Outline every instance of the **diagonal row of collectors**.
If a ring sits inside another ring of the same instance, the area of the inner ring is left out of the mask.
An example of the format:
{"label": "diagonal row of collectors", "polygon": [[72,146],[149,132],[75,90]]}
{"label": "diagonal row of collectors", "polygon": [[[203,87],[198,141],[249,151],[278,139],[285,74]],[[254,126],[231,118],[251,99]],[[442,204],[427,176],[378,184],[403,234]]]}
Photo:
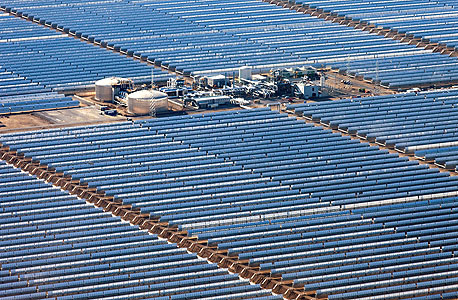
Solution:
{"label": "diagonal row of collectors", "polygon": [[[358,141],[267,109],[248,110],[188,116],[2,135],[0,139],[3,146],[73,180],[77,180],[146,215],[151,219],[225,253],[318,298],[342,299],[445,299],[458,297],[458,262],[454,254],[458,246],[457,215],[458,179],[448,174]],[[9,248],[3,252],[2,275],[8,281],[8,291],[28,281],[30,293],[48,291],[48,297],[84,298],[86,293],[98,292],[97,297],[128,298],[150,298],[134,289],[118,289],[119,285],[131,282],[143,268],[121,268],[116,262],[103,258],[106,253],[122,253],[116,256],[127,264],[137,259],[137,250],[142,260],[157,255],[141,243],[156,243],[170,247],[179,254],[157,254],[175,261],[176,265],[194,260],[195,256],[162,244],[150,236],[134,245],[126,239],[123,245],[98,246],[91,240],[104,240],[111,235],[99,228],[115,231],[134,231],[136,236],[143,233],[99,212],[95,212],[86,224],[85,204],[53,190],[19,173],[29,181],[19,181],[9,175],[2,175],[2,189],[10,196],[1,198],[4,218],[2,243]],[[267,291],[205,265],[223,279],[219,282],[235,287],[226,296],[210,295],[211,299],[247,299],[239,294],[248,290],[256,297],[278,297],[261,294]],[[95,277],[91,284],[67,270],[79,267]],[[207,275],[188,286],[198,289],[205,280],[220,280]],[[67,240],[93,249],[98,254],[68,245]],[[135,279],[136,284],[147,284],[151,290],[166,288]],[[59,229],[52,229],[61,221],[71,223]],[[186,299],[206,299],[203,294],[197,294]],[[66,271],[57,279],[46,274],[57,274]],[[31,209],[40,213],[39,217],[27,212]],[[94,259],[108,269],[100,270]],[[85,238],[91,232],[98,237]],[[83,236],[74,239],[75,232]]]}

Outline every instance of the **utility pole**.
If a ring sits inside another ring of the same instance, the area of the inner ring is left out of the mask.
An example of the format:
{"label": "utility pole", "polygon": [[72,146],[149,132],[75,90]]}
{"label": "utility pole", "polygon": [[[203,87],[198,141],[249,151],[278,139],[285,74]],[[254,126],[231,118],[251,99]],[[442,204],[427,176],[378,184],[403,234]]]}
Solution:
{"label": "utility pole", "polygon": [[151,89],[154,89],[154,69],[151,69]]}
{"label": "utility pole", "polygon": [[379,95],[380,91],[379,74],[379,62],[377,57],[376,59],[376,68],[375,73],[376,71],[375,78],[375,84],[374,95]]}
{"label": "utility pole", "polygon": [[[152,117],[156,117],[156,103],[155,99],[152,99],[150,103],[150,114]],[[154,69],[152,69],[151,72],[151,90],[155,89],[154,88]]]}

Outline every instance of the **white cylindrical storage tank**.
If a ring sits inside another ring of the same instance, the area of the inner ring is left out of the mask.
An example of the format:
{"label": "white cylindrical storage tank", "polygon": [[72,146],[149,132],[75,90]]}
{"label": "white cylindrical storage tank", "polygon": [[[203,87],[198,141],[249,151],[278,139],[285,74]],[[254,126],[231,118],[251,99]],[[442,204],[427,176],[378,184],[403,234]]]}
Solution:
{"label": "white cylindrical storage tank", "polygon": [[243,79],[250,80],[252,79],[252,67],[248,66],[244,66],[239,68],[239,79]]}
{"label": "white cylindrical storage tank", "polygon": [[167,94],[156,90],[141,90],[128,95],[127,99],[128,105],[128,112],[133,114],[140,115],[146,115],[151,114],[153,110],[155,113],[159,113],[168,111],[168,101]]}
{"label": "white cylindrical storage tank", "polygon": [[324,88],[325,86],[325,79],[326,81],[325,75],[321,75],[320,78],[320,86]]}
{"label": "white cylindrical storage tank", "polygon": [[116,77],[110,77],[112,78],[107,78],[99,80],[95,82],[95,92],[96,94],[95,99],[99,101],[110,102],[114,101],[115,91],[115,87],[118,86],[124,82],[129,79],[125,79]]}

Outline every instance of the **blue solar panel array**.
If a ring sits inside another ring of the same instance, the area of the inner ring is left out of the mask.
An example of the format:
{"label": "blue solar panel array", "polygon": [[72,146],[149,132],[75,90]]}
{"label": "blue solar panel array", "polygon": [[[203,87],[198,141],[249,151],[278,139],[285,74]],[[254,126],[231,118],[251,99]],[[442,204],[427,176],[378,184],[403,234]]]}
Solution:
{"label": "blue solar panel array", "polygon": [[450,170],[456,170],[458,165],[458,89],[435,91],[351,99],[335,101],[294,105],[289,106],[298,114],[321,123],[351,134],[355,134],[364,139],[397,149],[403,152],[414,153],[418,157],[435,163]]}
{"label": "blue solar panel array", "polygon": [[380,77],[385,85],[395,88],[416,84],[429,84],[458,80],[458,60],[453,58],[362,31],[350,28],[256,0],[239,0],[230,2],[218,0],[200,0],[190,1],[164,0],[160,1],[130,0],[112,1],[106,0],[93,2],[64,0],[45,1],[17,0],[2,1],[4,9],[21,16],[70,33],[87,40],[149,61],[180,73],[193,74],[231,72],[244,65],[250,65],[263,70],[281,66],[324,65],[345,69],[363,76],[369,80],[375,79],[376,64],[378,59],[380,73],[387,73]]}
{"label": "blue solar panel array", "polygon": [[2,135],[0,141],[5,145],[109,194],[150,214],[152,218],[169,223],[194,236],[243,259],[286,280],[293,280],[295,285],[330,299],[448,299],[458,297],[458,260],[454,254],[458,247],[458,178],[349,138],[267,109],[172,117],[160,119]]}
{"label": "blue solar panel array", "polygon": [[24,77],[34,83],[39,84],[57,91],[93,87],[94,81],[112,76],[119,76],[133,79],[137,83],[147,83],[151,81],[151,73],[154,68],[156,80],[164,80],[170,76],[165,72],[134,60],[83,42],[19,18],[3,14],[0,18],[0,55],[4,58],[0,64],[4,69]]}
{"label": "blue solar panel array", "polygon": [[182,299],[204,299],[208,300],[225,299],[280,300],[281,296],[273,296],[270,292],[239,278],[214,264],[210,264],[185,250],[138,229],[96,208],[73,196],[4,163],[0,161],[0,299],[155,299],[159,300]]}
{"label": "blue solar panel array", "polygon": [[[7,114],[19,112],[32,111],[50,109],[74,107],[79,106],[79,101],[75,101],[71,98],[60,95],[43,85],[33,81],[28,78],[12,73],[10,67],[5,67],[11,63],[11,58],[5,54],[0,50],[2,61],[0,61],[0,114]],[[14,18],[5,14],[0,14],[0,44],[0,49],[7,49],[12,45],[8,42],[17,39],[26,39],[31,37],[38,38],[47,38],[55,34],[45,29],[41,28],[31,33],[31,26],[25,22]]]}
{"label": "blue solar panel array", "polygon": [[401,33],[411,34],[414,37],[427,40],[434,43],[444,44],[451,47],[454,52],[458,46],[458,2],[445,0],[378,0],[373,1],[355,0],[350,1],[348,0],[299,0],[295,3],[302,4],[306,4],[313,8],[319,8],[326,12],[334,13],[341,16],[348,17],[371,24],[388,29],[394,29]]}

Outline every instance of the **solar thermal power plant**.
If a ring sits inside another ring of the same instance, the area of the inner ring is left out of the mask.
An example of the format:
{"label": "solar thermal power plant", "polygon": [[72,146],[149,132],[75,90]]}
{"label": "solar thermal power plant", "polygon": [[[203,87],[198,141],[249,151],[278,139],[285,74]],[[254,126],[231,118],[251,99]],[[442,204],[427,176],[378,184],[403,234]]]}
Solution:
{"label": "solar thermal power plant", "polygon": [[[456,50],[458,1],[446,0],[393,1],[331,0],[230,0],[3,0],[0,4],[0,299],[32,299],[283,300],[433,300],[458,299],[458,137],[458,54]],[[135,95],[161,95],[165,115],[161,115],[151,96],[141,98],[145,115],[133,114],[128,105]],[[196,99],[225,98],[226,106],[208,102],[205,107],[191,107]],[[304,95],[278,90],[277,73],[284,87],[302,84]],[[270,96],[242,94],[257,85],[264,85]],[[321,89],[309,100],[305,95],[306,87]],[[175,90],[176,98],[158,91]],[[239,95],[223,94],[230,89],[241,91]],[[201,78],[214,82],[203,87]],[[306,72],[314,70],[315,80]]]}

